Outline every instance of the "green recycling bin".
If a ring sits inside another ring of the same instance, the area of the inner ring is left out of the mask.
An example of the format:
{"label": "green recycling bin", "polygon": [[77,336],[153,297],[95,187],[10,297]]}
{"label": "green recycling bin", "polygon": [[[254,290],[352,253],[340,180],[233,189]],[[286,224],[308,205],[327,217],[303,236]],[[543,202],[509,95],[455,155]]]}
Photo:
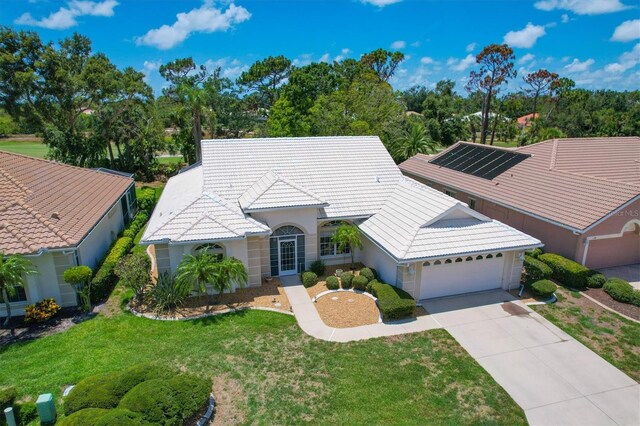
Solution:
{"label": "green recycling bin", "polygon": [[56,420],[56,413],[54,401],[53,396],[50,392],[46,394],[41,394],[36,401],[37,411],[40,418],[41,424],[45,425],[54,424]]}

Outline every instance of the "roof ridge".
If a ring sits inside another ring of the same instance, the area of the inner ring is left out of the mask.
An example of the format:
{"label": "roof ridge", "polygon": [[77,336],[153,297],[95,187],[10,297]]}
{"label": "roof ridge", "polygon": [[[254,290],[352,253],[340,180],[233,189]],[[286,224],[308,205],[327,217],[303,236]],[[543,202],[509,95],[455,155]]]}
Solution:
{"label": "roof ridge", "polygon": [[572,171],[569,171],[557,168],[551,170],[558,173],[562,173],[570,175],[579,176],[583,178],[593,179],[602,182],[610,184],[617,184],[625,186],[629,186],[640,189],[640,185],[638,184],[605,178],[576,172]]}
{"label": "roof ridge", "polygon": [[557,154],[558,146],[558,139],[553,139],[552,141],[553,143],[551,155],[549,170],[554,170],[555,168]]}
{"label": "roof ridge", "polygon": [[[188,208],[189,208],[195,203],[201,199],[204,194],[201,194],[201,195],[197,197],[186,205],[181,209],[180,209],[172,216],[177,216],[182,213]],[[162,229],[168,224],[171,222],[166,222],[150,233],[150,237]]]}

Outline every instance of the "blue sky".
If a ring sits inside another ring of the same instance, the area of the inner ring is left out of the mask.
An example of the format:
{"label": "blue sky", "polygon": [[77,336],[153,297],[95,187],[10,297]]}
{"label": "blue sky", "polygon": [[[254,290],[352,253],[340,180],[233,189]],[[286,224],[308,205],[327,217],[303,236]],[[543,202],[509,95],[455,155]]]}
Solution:
{"label": "blue sky", "polygon": [[[150,84],[159,92],[163,82],[157,71],[159,65],[180,57],[192,56],[199,63],[222,67],[224,75],[234,79],[253,62],[270,55],[285,55],[299,65],[321,60],[330,61],[346,57],[359,58],[361,54],[379,47],[403,51],[407,57],[392,81],[395,88],[402,89],[418,84],[431,86],[444,77],[456,80],[458,91],[463,91],[464,82],[474,65],[474,56],[486,44],[507,42],[514,47],[520,75],[543,67],[575,80],[578,86],[594,89],[640,89],[640,10],[637,0],[447,0],[310,0],[271,1],[267,0],[207,0],[203,1],[101,0],[96,1],[0,0],[0,23],[21,29],[37,31],[43,39],[56,41],[75,32],[90,36],[96,51],[104,52],[120,67],[131,66],[145,73]],[[519,78],[510,84],[512,89],[520,87]]]}

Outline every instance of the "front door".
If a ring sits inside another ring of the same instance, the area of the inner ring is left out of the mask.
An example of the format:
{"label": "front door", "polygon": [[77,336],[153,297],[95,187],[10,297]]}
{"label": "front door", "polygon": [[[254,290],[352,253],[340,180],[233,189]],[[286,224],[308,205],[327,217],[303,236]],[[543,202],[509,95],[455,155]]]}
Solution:
{"label": "front door", "polygon": [[280,238],[279,243],[279,276],[287,275],[291,275],[297,272],[296,266],[297,262],[297,243],[295,238],[288,239],[284,239]]}

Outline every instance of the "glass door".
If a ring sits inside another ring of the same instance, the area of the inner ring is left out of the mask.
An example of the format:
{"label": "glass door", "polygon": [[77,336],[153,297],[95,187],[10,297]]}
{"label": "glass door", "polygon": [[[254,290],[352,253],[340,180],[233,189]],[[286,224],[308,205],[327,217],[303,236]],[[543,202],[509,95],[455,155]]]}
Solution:
{"label": "glass door", "polygon": [[279,275],[291,275],[297,272],[296,268],[297,246],[296,239],[295,238],[291,239],[279,239]]}

